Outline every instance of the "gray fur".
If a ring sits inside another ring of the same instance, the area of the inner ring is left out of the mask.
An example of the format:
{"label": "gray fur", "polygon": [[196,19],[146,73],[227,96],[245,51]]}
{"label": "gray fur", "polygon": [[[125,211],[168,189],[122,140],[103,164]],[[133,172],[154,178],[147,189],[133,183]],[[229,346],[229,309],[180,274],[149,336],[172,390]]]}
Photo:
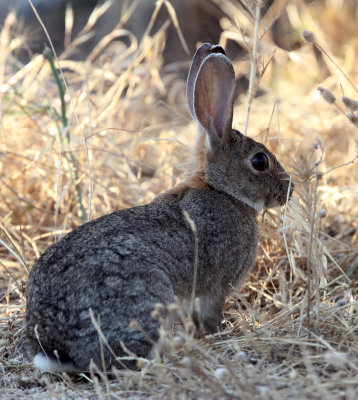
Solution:
{"label": "gray fur", "polygon": [[[205,332],[216,332],[219,328],[225,299],[233,287],[237,286],[254,263],[257,250],[257,212],[262,206],[269,207],[284,204],[288,194],[289,178],[275,158],[264,146],[231,129],[232,108],[231,87],[233,70],[229,61],[213,47],[213,53],[200,62],[199,78],[191,79],[189,91],[195,94],[190,108],[196,111],[201,104],[200,115],[194,114],[200,137],[208,140],[197,140],[197,146],[209,145],[205,157],[194,161],[193,167],[201,178],[200,185],[190,170],[187,180],[177,187],[157,197],[151,204],[115,212],[85,224],[71,232],[48,249],[39,259],[31,271],[27,286],[27,305],[25,350],[30,359],[42,354],[55,361],[57,353],[60,361],[81,370],[87,370],[91,359],[102,368],[99,335],[89,316],[91,309],[114,353],[118,356],[126,355],[122,343],[132,352],[145,358],[158,338],[158,322],[150,315],[156,303],[169,304],[174,301],[174,296],[186,301],[191,297],[194,267],[194,235],[184,215],[185,210],[194,222],[197,230],[199,259],[196,293],[201,302],[201,319]],[[255,171],[250,164],[251,157],[259,151],[264,152],[270,159],[270,168],[264,172]],[[104,345],[105,368],[122,366]],[[145,334],[129,328],[130,320],[136,320]],[[218,81],[226,79],[224,87],[230,87],[229,94],[221,93]],[[209,87],[214,96],[202,94]],[[227,96],[225,101],[214,102],[222,96]],[[201,91],[197,88],[207,82]]]}

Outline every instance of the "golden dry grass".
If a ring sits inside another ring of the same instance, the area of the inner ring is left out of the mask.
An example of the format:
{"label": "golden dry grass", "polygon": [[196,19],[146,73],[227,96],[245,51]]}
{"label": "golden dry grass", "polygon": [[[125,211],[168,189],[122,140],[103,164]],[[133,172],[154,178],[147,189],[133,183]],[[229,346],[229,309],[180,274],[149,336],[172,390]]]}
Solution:
{"label": "golden dry grass", "polygon": [[[28,271],[36,259],[51,243],[81,223],[75,185],[81,187],[83,204],[91,219],[115,210],[149,202],[158,194],[169,188],[183,177],[196,131],[185,106],[185,83],[172,72],[159,74],[163,36],[147,37],[140,45],[129,48],[115,41],[99,57],[80,62],[59,59],[69,89],[65,97],[71,142],[55,138],[66,134],[60,119],[60,97],[49,64],[40,54],[23,67],[15,61],[16,48],[21,45],[21,36],[11,37],[10,27],[15,21],[8,19],[0,35],[0,112],[0,222],[1,226],[0,305],[0,397],[5,399],[26,397],[42,399],[148,398],[331,399],[356,399],[358,395],[358,334],[356,282],[358,278],[358,180],[357,163],[349,163],[357,157],[358,128],[341,111],[349,112],[339,99],[343,95],[358,99],[356,91],[325,55],[319,58],[308,43],[290,53],[277,49],[259,84],[265,94],[253,100],[248,132],[250,136],[267,143],[294,177],[296,192],[291,204],[281,210],[269,211],[260,216],[260,248],[255,269],[228,301],[225,310],[227,325],[225,337],[193,339],[189,332],[164,332],[163,358],[143,364],[141,372],[118,371],[116,379],[110,381],[91,374],[79,381],[63,377],[58,380],[39,376],[23,356],[21,346],[25,305],[24,292]],[[297,40],[302,29],[313,31],[319,44],[341,67],[353,82],[358,82],[358,29],[355,16],[358,10],[354,2],[320,1],[307,5],[293,0],[288,2],[287,11],[293,35]],[[268,61],[276,49],[269,31],[260,40],[260,60]],[[234,126],[243,130],[247,97],[241,95],[235,109]],[[337,107],[326,103],[315,89],[319,84],[337,95]],[[245,40],[251,48],[252,26],[239,13],[237,19],[247,36]],[[224,35],[243,40],[237,26],[228,26]],[[236,70],[248,75],[250,64],[247,59],[234,66]],[[78,180],[73,179],[73,168],[77,170]],[[308,304],[308,281],[311,295]],[[72,153],[76,164],[69,161]]]}

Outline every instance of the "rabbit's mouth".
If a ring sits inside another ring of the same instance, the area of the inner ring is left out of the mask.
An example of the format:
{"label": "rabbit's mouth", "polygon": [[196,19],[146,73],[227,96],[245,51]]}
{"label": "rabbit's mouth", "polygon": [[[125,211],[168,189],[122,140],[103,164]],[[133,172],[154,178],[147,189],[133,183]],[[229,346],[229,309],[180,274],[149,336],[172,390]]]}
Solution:
{"label": "rabbit's mouth", "polygon": [[265,204],[265,208],[270,208],[279,206],[283,206],[291,197],[293,193],[294,189],[294,184],[290,178],[289,176],[288,176],[281,180],[281,181],[279,185],[276,189],[276,193],[271,192]]}
{"label": "rabbit's mouth", "polygon": [[294,188],[294,184],[290,178],[291,177],[287,177],[287,179],[283,181],[283,182],[281,185],[280,192],[279,205],[284,205],[291,197],[293,193]]}

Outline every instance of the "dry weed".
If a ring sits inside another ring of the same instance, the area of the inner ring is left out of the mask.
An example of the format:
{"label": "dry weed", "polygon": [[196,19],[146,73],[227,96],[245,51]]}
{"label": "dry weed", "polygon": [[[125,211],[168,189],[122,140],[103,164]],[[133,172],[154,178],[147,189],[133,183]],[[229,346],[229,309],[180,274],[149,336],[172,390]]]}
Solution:
{"label": "dry weed", "polygon": [[[28,272],[36,258],[54,241],[81,223],[75,187],[81,187],[83,206],[91,219],[115,210],[148,202],[181,179],[194,137],[194,127],[185,108],[185,83],[172,73],[160,74],[164,31],[144,38],[139,44],[130,32],[122,30],[108,38],[84,62],[58,59],[67,88],[64,97],[68,125],[61,120],[61,100],[50,65],[43,55],[37,55],[24,67],[16,61],[16,49],[23,44],[18,32],[13,36],[14,15],[8,16],[0,35],[0,197],[0,271],[0,375],[1,398],[76,399],[115,398],[275,399],[279,398],[320,399],[356,399],[358,395],[358,332],[356,283],[358,279],[358,216],[357,131],[356,92],[350,81],[357,82],[358,38],[356,19],[357,6],[354,1],[340,2],[325,0],[308,4],[292,0],[280,12],[285,11],[291,28],[290,35],[299,38],[303,29],[313,33],[314,39],[289,52],[275,48],[267,23],[270,13],[256,25],[230,1],[224,2],[228,10],[235,10],[236,25],[225,21],[223,38],[232,37],[252,48],[252,37],[257,39],[255,50],[256,82],[265,93],[251,102],[249,135],[266,142],[291,172],[295,182],[295,195],[290,205],[280,210],[266,212],[260,216],[260,248],[255,269],[240,288],[228,299],[225,310],[226,334],[194,339],[190,329],[174,332],[163,329],[163,356],[152,361],[141,360],[142,371],[115,371],[116,378],[111,380],[95,371],[75,379],[40,377],[22,355],[21,342],[25,306],[24,289]],[[246,98],[240,95],[233,124],[244,130]],[[317,85],[332,94],[328,105],[318,96]],[[71,153],[77,179],[65,171]],[[242,60],[234,67],[241,72],[249,72],[249,61]],[[322,48],[344,71],[349,81],[322,52]],[[125,35],[131,43],[127,46],[111,39]]]}

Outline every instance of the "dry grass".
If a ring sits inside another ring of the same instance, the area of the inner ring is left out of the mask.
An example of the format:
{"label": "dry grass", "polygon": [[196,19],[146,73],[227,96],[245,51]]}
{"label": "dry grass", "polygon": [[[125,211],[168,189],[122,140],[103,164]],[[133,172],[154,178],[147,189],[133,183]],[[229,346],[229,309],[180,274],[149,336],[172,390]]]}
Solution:
{"label": "dry grass", "polygon": [[[16,48],[21,45],[21,36],[11,37],[10,27],[13,23],[10,16],[1,33],[0,72],[0,195],[1,253],[0,276],[0,398],[76,399],[117,398],[147,398],[334,399],[356,399],[358,395],[358,331],[356,282],[358,278],[358,164],[348,163],[357,156],[358,129],[341,111],[349,112],[339,98],[343,95],[357,99],[357,92],[329,59],[307,43],[291,53],[275,48],[268,31],[263,37],[264,25],[259,26],[261,69],[266,66],[260,85],[266,94],[253,100],[248,134],[268,144],[295,177],[296,193],[290,206],[281,210],[270,211],[260,216],[261,238],[256,268],[227,302],[225,313],[227,324],[225,337],[207,337],[199,340],[184,332],[164,332],[163,358],[143,364],[141,372],[118,371],[116,379],[109,381],[90,373],[81,380],[41,378],[22,355],[21,344],[25,306],[24,292],[28,271],[37,257],[52,243],[68,231],[81,223],[76,185],[81,187],[83,205],[91,219],[115,210],[148,202],[182,178],[194,138],[194,126],[185,107],[185,83],[172,73],[160,74],[163,33],[127,48],[119,42],[113,42],[101,55],[82,62],[59,60],[69,89],[65,97],[70,141],[58,139],[65,136],[58,90],[49,64],[42,55],[36,56],[29,65],[21,66],[15,61]],[[320,1],[308,5],[292,0],[286,5],[294,37],[299,38],[302,29],[313,31],[319,44],[345,72],[352,82],[358,82],[358,35],[354,2]],[[233,36],[250,46],[254,25],[238,14],[238,26],[228,26],[224,36]],[[234,123],[239,129],[244,127],[246,100],[242,94],[236,108]],[[335,94],[339,108],[325,102],[315,89],[319,84]],[[241,61],[234,68],[249,73],[249,61]],[[69,171],[77,171],[76,182]]]}

